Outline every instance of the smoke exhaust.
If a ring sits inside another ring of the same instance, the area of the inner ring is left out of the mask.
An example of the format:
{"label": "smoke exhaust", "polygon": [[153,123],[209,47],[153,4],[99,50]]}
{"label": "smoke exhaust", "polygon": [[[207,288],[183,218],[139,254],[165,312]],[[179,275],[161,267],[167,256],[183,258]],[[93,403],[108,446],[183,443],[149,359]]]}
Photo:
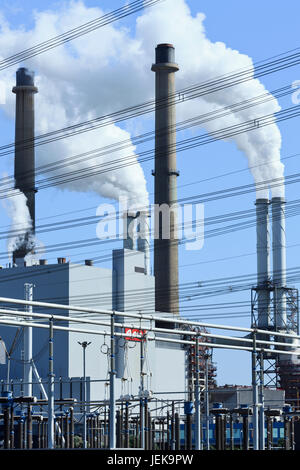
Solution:
{"label": "smoke exhaust", "polygon": [[35,231],[35,160],[34,137],[34,95],[38,90],[34,84],[34,73],[25,68],[19,68],[16,73],[16,85],[12,90],[16,95],[16,110],[15,133],[15,157],[14,166],[15,188],[24,194],[31,219],[31,227],[28,227],[22,242],[15,250],[13,254],[13,258],[14,262],[24,260],[25,256],[33,250],[33,243]]}

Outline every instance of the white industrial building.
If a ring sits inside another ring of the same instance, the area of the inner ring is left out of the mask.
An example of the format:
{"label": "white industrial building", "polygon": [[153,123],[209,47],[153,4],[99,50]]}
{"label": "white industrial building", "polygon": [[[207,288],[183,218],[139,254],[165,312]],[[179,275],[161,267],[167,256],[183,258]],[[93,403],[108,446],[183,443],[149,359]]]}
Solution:
{"label": "white industrial building", "polygon": [[[144,262],[144,253],[134,250],[122,249],[113,251],[113,265],[111,270],[94,266],[88,260],[85,265],[73,264],[60,258],[58,264],[43,264],[28,266],[7,268],[0,271],[0,296],[24,299],[24,285],[28,283],[33,284],[33,300],[91,308],[122,311],[131,311],[137,303],[137,298],[141,292],[141,313],[145,292],[147,297],[147,311],[154,311],[154,276],[145,273]],[[107,322],[107,326],[98,327],[93,325],[93,329],[107,330],[107,336],[67,331],[55,331],[54,340],[54,371],[56,379],[56,396],[79,398],[82,394],[83,360],[82,347],[77,343],[87,341],[91,343],[86,350],[87,399],[93,402],[105,399],[108,395],[107,385],[109,366],[107,351],[110,343],[110,316],[93,314],[87,317]],[[172,393],[172,399],[183,399],[185,387],[185,351],[183,345],[157,341],[145,341],[144,377],[145,389],[152,392],[159,392],[159,398],[163,398],[162,392],[182,392],[177,395]],[[141,373],[140,358],[140,342],[119,338],[116,344],[116,398],[129,394],[138,397]],[[33,327],[32,356],[39,375],[46,383],[48,375],[48,331]],[[21,334],[11,355],[10,368],[10,379],[13,380],[15,395],[22,391],[20,381],[23,376],[23,343]],[[1,326],[1,336],[5,343],[7,350],[11,348],[18,328],[11,326]],[[126,338],[150,327],[150,321],[142,321],[126,318],[126,322],[132,329]],[[37,312],[59,315],[86,316],[87,314],[56,309],[52,310],[37,308]],[[0,379],[6,381],[8,368],[7,363],[0,365]],[[41,388],[37,384],[32,388],[35,395],[40,396]],[[72,324],[77,328],[87,329],[88,324]],[[117,321],[124,321],[123,317],[117,317]],[[66,324],[70,322],[58,322],[61,326]],[[11,304],[4,307],[13,308]]]}

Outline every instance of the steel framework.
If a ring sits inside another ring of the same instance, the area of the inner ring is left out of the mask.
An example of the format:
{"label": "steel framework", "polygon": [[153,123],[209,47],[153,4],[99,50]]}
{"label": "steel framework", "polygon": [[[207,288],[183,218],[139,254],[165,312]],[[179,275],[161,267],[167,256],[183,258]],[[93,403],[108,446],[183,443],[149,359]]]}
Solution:
{"label": "steel framework", "polygon": [[[262,371],[264,379],[264,386],[272,388],[280,388],[285,390],[286,396],[286,400],[290,403],[299,407],[300,381],[300,366],[292,362],[285,361],[282,363],[278,354],[267,352],[263,352],[263,361],[257,362],[258,372],[263,367]],[[280,329],[276,322],[278,305],[277,298],[278,287],[274,286],[270,281],[264,286],[259,286],[251,288],[251,328],[258,328],[258,296],[261,291],[268,291],[270,300],[267,312],[268,325],[267,330],[272,331],[282,331],[282,325]],[[286,317],[285,332],[299,334],[299,298],[298,289],[286,287],[282,289],[285,291],[286,307]],[[276,342],[276,336],[269,336],[270,340]],[[265,339],[261,335],[257,335],[258,339]],[[273,345],[273,350],[277,347]]]}

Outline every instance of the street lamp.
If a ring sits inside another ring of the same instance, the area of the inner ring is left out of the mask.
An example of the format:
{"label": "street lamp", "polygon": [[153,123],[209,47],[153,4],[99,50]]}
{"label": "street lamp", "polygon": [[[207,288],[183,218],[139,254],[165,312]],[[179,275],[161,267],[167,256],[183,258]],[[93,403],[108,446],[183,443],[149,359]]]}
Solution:
{"label": "street lamp", "polygon": [[83,405],[84,403],[83,412],[83,448],[87,449],[87,437],[86,416],[86,350],[87,346],[91,344],[91,342],[83,341],[85,342],[79,342],[78,340],[78,344],[82,346],[83,354],[83,377],[84,381],[83,394]]}

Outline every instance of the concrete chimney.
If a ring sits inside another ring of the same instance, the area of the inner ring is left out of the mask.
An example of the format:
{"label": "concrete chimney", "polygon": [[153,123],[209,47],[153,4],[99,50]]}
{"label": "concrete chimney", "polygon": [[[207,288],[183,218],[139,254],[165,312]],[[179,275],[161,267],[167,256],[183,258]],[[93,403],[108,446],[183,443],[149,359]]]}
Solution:
{"label": "concrete chimney", "polygon": [[137,250],[144,253],[144,271],[146,275],[150,275],[150,238],[149,221],[150,215],[148,211],[140,211],[138,214],[137,240]]}
{"label": "concrete chimney", "polygon": [[286,295],[285,291],[286,283],[286,244],[285,221],[285,200],[281,197],[272,197],[272,235],[273,265],[273,281],[275,289],[274,294],[275,322],[277,329],[286,329],[287,320],[286,305]]}
{"label": "concrete chimney", "polygon": [[[156,61],[151,70],[155,72],[156,80],[155,143],[155,200],[156,208],[163,204],[170,208],[177,203],[177,179],[178,173],[176,167],[176,133],[174,132],[176,123],[175,108],[175,73],[180,69],[175,62],[175,50],[172,44],[159,44],[156,48]],[[168,222],[161,212],[156,219],[154,247],[155,302],[155,307],[157,311],[179,314],[178,269],[178,241],[176,235],[176,214],[170,210],[170,217]],[[170,235],[167,239],[163,237],[162,222],[168,223]]]}
{"label": "concrete chimney", "polygon": [[270,244],[269,221],[269,199],[256,199],[256,219],[257,241],[257,294],[258,328],[267,328],[270,323],[270,292],[268,288],[270,277]]}
{"label": "concrete chimney", "polygon": [[[16,111],[15,134],[15,159],[14,166],[15,188],[24,193],[27,199],[27,204],[32,222],[32,232],[35,233],[35,162],[34,137],[34,94],[39,91],[34,85],[34,73],[25,68],[19,68],[16,73],[16,85],[12,90],[16,95]],[[25,243],[16,250],[13,255],[14,260],[24,258],[32,249],[26,241],[29,240],[29,232],[25,237]]]}
{"label": "concrete chimney", "polygon": [[123,214],[123,226],[124,234],[123,247],[124,249],[135,250],[136,248],[136,214],[137,213],[128,211]]}

